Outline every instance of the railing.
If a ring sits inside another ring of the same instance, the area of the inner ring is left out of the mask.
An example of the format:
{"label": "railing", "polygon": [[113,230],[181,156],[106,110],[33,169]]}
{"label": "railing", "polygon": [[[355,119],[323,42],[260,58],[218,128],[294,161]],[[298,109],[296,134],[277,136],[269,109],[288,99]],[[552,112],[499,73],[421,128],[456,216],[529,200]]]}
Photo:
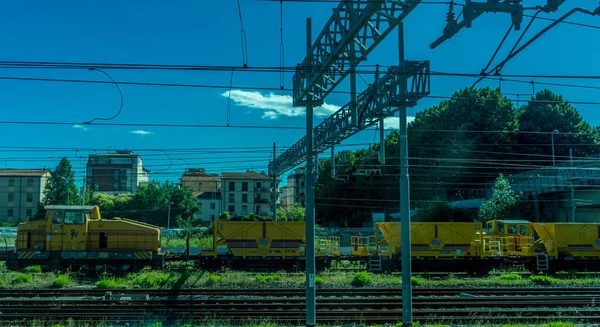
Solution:
{"label": "railing", "polygon": [[340,242],[340,238],[336,236],[332,236],[328,238],[326,237],[316,237],[315,241],[316,245],[316,253],[323,253],[326,255],[332,255],[337,256],[341,255],[339,250]]}
{"label": "railing", "polygon": [[525,236],[483,236],[483,247],[484,255],[497,256],[530,256],[534,255],[535,251],[534,241],[533,237]]}
{"label": "railing", "polygon": [[361,256],[367,256],[372,253],[377,253],[377,246],[376,241],[374,236],[352,236],[352,240],[351,245],[352,245],[351,254]]}

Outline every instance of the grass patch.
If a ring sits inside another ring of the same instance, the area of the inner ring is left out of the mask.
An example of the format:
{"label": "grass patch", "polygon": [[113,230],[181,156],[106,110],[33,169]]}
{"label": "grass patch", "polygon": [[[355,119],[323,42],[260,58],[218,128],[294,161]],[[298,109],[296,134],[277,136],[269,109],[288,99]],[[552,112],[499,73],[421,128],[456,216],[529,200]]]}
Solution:
{"label": "grass patch", "polygon": [[315,283],[317,286],[323,284],[323,282],[324,282],[322,277],[318,276],[316,276],[315,279]]}
{"label": "grass patch", "polygon": [[96,282],[96,287],[103,289],[121,289],[125,286],[122,280],[121,279],[111,278],[104,277],[104,278]]}
{"label": "grass patch", "polygon": [[419,286],[423,284],[424,282],[424,280],[422,278],[413,276],[411,278],[411,284],[414,286]]}
{"label": "grass patch", "polygon": [[21,273],[16,275],[11,279],[11,283],[14,284],[19,284],[26,283],[30,282],[32,278],[31,275],[23,273]]}
{"label": "grass patch", "polygon": [[26,268],[27,272],[32,273],[41,273],[42,271],[42,270],[41,266],[37,265],[33,265],[35,266],[30,266]]}
{"label": "grass patch", "polygon": [[0,289],[2,289],[6,288],[6,283],[4,279],[0,279]]}
{"label": "grass patch", "polygon": [[353,279],[352,280],[351,284],[354,286],[359,287],[365,286],[372,283],[373,279],[369,273],[365,272],[360,272],[356,274],[355,274]]}
{"label": "grass patch", "polygon": [[537,275],[531,275],[529,279],[531,282],[537,285],[543,285],[547,286],[554,285],[556,282],[557,281],[553,278],[547,276]]}
{"label": "grass patch", "polygon": [[69,285],[70,280],[69,276],[67,274],[64,274],[57,276],[51,286],[51,287],[56,288],[60,288],[65,287],[68,283]]}
{"label": "grass patch", "polygon": [[518,274],[512,273],[508,273],[510,274],[502,274],[500,277],[500,279],[505,280],[522,280],[522,276]]}
{"label": "grass patch", "polygon": [[548,327],[575,327],[576,325],[576,324],[568,322],[550,322],[549,324],[548,322]]}
{"label": "grass patch", "polygon": [[256,280],[260,283],[264,283],[271,282],[280,281],[281,279],[281,275],[279,274],[270,274],[268,275],[260,275],[256,276]]}
{"label": "grass patch", "polygon": [[155,271],[145,272],[137,274],[130,274],[128,277],[129,281],[130,279],[134,285],[138,285],[144,288],[154,288],[160,286],[164,286],[168,283],[170,279],[170,275],[166,273]]}
{"label": "grass patch", "polygon": [[215,285],[220,283],[223,279],[223,277],[217,274],[211,273],[208,278],[207,284],[211,285]]}

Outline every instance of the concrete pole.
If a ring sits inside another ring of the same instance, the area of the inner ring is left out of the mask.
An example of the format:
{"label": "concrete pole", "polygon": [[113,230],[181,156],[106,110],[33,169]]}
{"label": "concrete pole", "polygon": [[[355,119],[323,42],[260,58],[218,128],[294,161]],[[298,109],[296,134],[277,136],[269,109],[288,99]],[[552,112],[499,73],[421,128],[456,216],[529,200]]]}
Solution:
{"label": "concrete pole", "polygon": [[380,135],[380,164],[385,165],[385,138],[384,123],[384,119],[381,119],[379,123]]}
{"label": "concrete pole", "polygon": [[[313,116],[312,95],[309,90],[306,99],[307,103],[306,108],[306,140],[307,144],[306,161],[306,179],[305,183],[306,189],[306,266],[306,326],[316,326],[316,299],[315,276],[316,272],[315,255],[315,222],[314,171],[315,167],[314,162],[313,145]],[[310,53],[312,36],[311,25],[311,18],[307,18],[306,32],[307,34],[306,42],[307,48],[307,53]]]}
{"label": "concrete pole", "polygon": [[[273,221],[277,221],[277,211],[276,213],[277,207],[277,193],[276,195],[277,189],[276,190],[277,184],[276,180],[277,178],[275,172],[272,172],[273,177],[272,188],[272,194],[273,198],[272,203],[273,203],[272,208],[273,214],[272,212],[273,217]],[[277,143],[273,142],[273,162],[275,161],[276,157],[276,144]]]}
{"label": "concrete pole", "polygon": [[82,205],[85,205],[86,198],[87,192],[86,181],[86,177],[84,177],[83,180],[83,192],[82,201]]}
{"label": "concrete pole", "polygon": [[[570,194],[571,200],[570,198],[571,206],[571,222],[576,222],[576,208],[574,202],[574,176],[571,176],[571,196]],[[574,172],[573,167],[573,153],[572,148],[569,149],[570,161],[570,167],[572,172]]]}
{"label": "concrete pole", "polygon": [[555,164],[555,158],[554,141],[554,130],[551,135],[552,151],[552,160],[554,166]]}
{"label": "concrete pole", "polygon": [[[404,105],[400,107],[399,117],[400,124],[399,128],[400,132],[399,147],[400,145],[400,205],[401,227],[401,257],[402,287],[402,314],[403,326],[412,327],[412,303],[411,262],[410,217],[410,204],[409,183],[408,160],[407,125],[407,109]],[[398,27],[399,65],[400,63],[401,83],[400,96],[402,97],[406,91],[406,78],[403,74],[405,70],[404,47],[404,36],[403,23],[401,22]]]}

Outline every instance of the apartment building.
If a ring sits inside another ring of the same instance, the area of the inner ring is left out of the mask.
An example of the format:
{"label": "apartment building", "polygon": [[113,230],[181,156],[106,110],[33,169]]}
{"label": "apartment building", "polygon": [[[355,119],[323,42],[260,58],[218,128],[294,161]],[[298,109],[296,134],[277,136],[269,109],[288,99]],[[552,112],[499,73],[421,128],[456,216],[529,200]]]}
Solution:
{"label": "apartment building", "polygon": [[126,193],[135,193],[140,184],[148,183],[149,177],[149,170],[143,168],[141,157],[130,151],[117,151],[113,153],[93,154],[89,156],[86,169],[87,173],[86,180],[87,185],[93,189],[95,193],[103,193],[116,195]]}
{"label": "apartment building", "polygon": [[268,216],[272,215],[272,203],[273,199],[272,192],[272,186],[277,189],[277,194],[279,194],[278,185],[282,179],[278,179],[273,184],[273,178],[262,172],[261,173],[249,171],[244,173],[232,172],[225,172],[221,173],[222,192],[222,209],[229,212],[232,215],[246,215],[252,213],[263,216]]}
{"label": "apartment building", "polygon": [[197,202],[201,209],[201,214],[196,215],[196,219],[206,222],[211,222],[218,219],[220,214],[223,210],[222,209],[222,198],[220,192],[204,192],[197,196]]}
{"label": "apartment building", "polygon": [[206,192],[215,193],[220,192],[221,187],[219,178],[219,174],[207,174],[204,168],[188,168],[183,174],[180,180],[182,186],[190,188],[194,190],[194,196],[198,196]]}
{"label": "apartment building", "polygon": [[44,199],[44,189],[47,182],[51,175],[49,170],[41,169],[0,169],[0,222],[8,222],[13,223],[26,218],[34,216],[37,212],[38,203]]}
{"label": "apartment building", "polygon": [[295,169],[293,173],[288,176],[287,180],[287,184],[286,188],[287,194],[285,194],[286,198],[286,206],[292,206],[299,202],[304,208],[305,204],[305,194],[306,190],[305,185],[305,181],[306,167],[301,167],[296,169]]}

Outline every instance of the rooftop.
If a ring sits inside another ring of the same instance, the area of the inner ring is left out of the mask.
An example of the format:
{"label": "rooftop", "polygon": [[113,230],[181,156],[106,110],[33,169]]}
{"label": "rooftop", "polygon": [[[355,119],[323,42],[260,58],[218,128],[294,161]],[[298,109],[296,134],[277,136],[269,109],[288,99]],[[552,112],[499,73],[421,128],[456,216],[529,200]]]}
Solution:
{"label": "rooftop", "polygon": [[[257,180],[272,180],[272,177],[267,175],[263,172],[259,173],[255,172],[222,172],[221,175],[222,179],[236,179]],[[276,179],[279,183],[282,180],[279,178]]]}
{"label": "rooftop", "polygon": [[220,200],[221,198],[221,192],[205,192],[197,196],[198,199],[211,199]]}
{"label": "rooftop", "polygon": [[46,174],[51,172],[49,171],[51,170],[43,169],[0,169],[0,176],[13,176],[18,177],[16,176],[33,177],[41,177]]}

